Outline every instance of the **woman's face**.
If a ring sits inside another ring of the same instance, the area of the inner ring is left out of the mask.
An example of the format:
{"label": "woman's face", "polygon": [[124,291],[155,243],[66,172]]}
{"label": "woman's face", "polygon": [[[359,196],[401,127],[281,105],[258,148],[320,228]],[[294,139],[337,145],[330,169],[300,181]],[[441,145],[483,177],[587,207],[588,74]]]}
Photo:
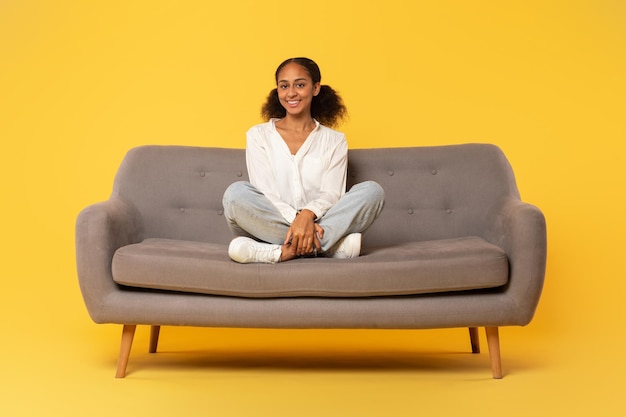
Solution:
{"label": "woman's face", "polygon": [[313,83],[312,79],[304,67],[296,63],[292,62],[284,66],[280,71],[278,75],[277,86],[278,95],[280,103],[286,110],[288,115],[297,116],[310,115],[312,98],[319,93],[320,87],[320,83]]}

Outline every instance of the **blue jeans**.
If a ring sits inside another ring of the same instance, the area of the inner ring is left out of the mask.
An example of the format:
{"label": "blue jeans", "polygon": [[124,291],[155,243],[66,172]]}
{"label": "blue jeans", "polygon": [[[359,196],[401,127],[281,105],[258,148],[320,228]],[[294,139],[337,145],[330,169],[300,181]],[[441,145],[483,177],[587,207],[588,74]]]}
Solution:
{"label": "blue jeans", "polygon": [[[290,225],[284,218],[270,200],[250,183],[246,181],[240,181],[230,185],[225,192],[223,199],[224,213],[229,227],[235,235],[251,237],[257,240],[273,244],[283,244]],[[339,201],[332,207],[316,222],[325,230],[321,241],[322,251],[326,251],[332,247],[341,239],[349,234],[363,232],[371,225],[381,212],[384,204],[384,191],[378,183],[371,181],[367,181],[355,185],[341,197]]]}

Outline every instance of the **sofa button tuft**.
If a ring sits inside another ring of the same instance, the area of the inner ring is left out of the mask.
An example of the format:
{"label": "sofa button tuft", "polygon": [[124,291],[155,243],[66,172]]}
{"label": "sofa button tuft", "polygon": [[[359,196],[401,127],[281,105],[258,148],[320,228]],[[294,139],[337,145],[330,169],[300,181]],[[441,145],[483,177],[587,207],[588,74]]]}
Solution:
{"label": "sofa button tuft", "polygon": [[452,209],[448,208],[447,210],[446,208],[446,213],[449,214],[453,213],[452,212]]}
{"label": "sofa button tuft", "polygon": [[236,173],[237,177],[242,177],[243,173],[240,171],[239,171]]}
{"label": "sofa button tuft", "polygon": [[180,210],[179,211],[182,213],[183,213],[187,210],[186,209],[182,207],[178,209]]}
{"label": "sofa button tuft", "polygon": [[205,177],[206,176],[206,172],[202,171],[200,173],[200,177]]}
{"label": "sofa button tuft", "polygon": [[223,215],[224,211],[220,209],[220,210],[217,211],[218,215],[221,215],[219,216]]}
{"label": "sofa button tuft", "polygon": [[395,174],[393,170],[389,170],[388,173],[389,176],[393,176]]}
{"label": "sofa button tuft", "polygon": [[414,215],[414,210],[412,209],[408,209],[408,214],[412,215],[413,213]]}
{"label": "sofa button tuft", "polygon": [[432,169],[431,172],[432,175],[435,175],[439,172],[435,169]]}

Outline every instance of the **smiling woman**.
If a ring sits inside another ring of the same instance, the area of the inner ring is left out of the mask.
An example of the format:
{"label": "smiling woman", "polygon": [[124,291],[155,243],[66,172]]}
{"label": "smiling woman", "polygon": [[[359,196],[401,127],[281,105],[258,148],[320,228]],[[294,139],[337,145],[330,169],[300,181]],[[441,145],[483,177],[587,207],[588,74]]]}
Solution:
{"label": "smiling woman", "polygon": [[262,114],[267,122],[250,128],[247,134],[246,159],[250,182],[238,182],[231,185],[224,194],[224,213],[230,228],[237,237],[230,244],[229,255],[235,262],[246,263],[254,262],[273,263],[290,260],[303,256],[315,256],[322,255],[337,258],[351,258],[359,256],[361,247],[361,235],[376,219],[383,207],[384,193],[378,184],[372,181],[357,184],[346,194],[347,154],[348,145],[343,134],[324,125],[335,126],[345,115],[346,109],[339,95],[330,86],[321,86],[321,73],[316,63],[308,58],[291,58],[280,64],[275,74],[277,88],[273,89],[262,108]]}
{"label": "smiling woman", "polygon": [[[320,123],[329,127],[335,127],[344,119],[347,114],[347,110],[342,99],[331,86],[321,84],[321,72],[318,65],[312,60],[307,58],[292,58],[286,60],[280,64],[275,73],[275,80],[277,87],[270,92],[262,108],[262,117],[267,121],[273,118],[284,118],[286,114],[286,108],[281,100],[279,90],[284,93],[289,88],[289,81],[281,76],[281,72],[290,68],[300,75],[292,81],[297,83],[296,88],[300,91],[305,88],[306,82],[312,83],[314,88],[313,96],[310,102],[310,112],[312,117]],[[285,72],[284,77],[288,77]]]}

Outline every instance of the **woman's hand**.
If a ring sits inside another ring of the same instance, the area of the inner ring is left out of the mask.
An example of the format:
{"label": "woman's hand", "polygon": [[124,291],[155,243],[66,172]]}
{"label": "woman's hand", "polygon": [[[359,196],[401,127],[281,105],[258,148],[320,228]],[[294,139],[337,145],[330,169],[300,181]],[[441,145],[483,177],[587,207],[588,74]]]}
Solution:
{"label": "woman's hand", "polygon": [[294,256],[298,256],[309,255],[317,251],[321,251],[321,245],[320,240],[323,236],[323,228],[315,223],[316,215],[310,210],[304,209],[296,216],[289,229],[284,244],[288,246]]}

